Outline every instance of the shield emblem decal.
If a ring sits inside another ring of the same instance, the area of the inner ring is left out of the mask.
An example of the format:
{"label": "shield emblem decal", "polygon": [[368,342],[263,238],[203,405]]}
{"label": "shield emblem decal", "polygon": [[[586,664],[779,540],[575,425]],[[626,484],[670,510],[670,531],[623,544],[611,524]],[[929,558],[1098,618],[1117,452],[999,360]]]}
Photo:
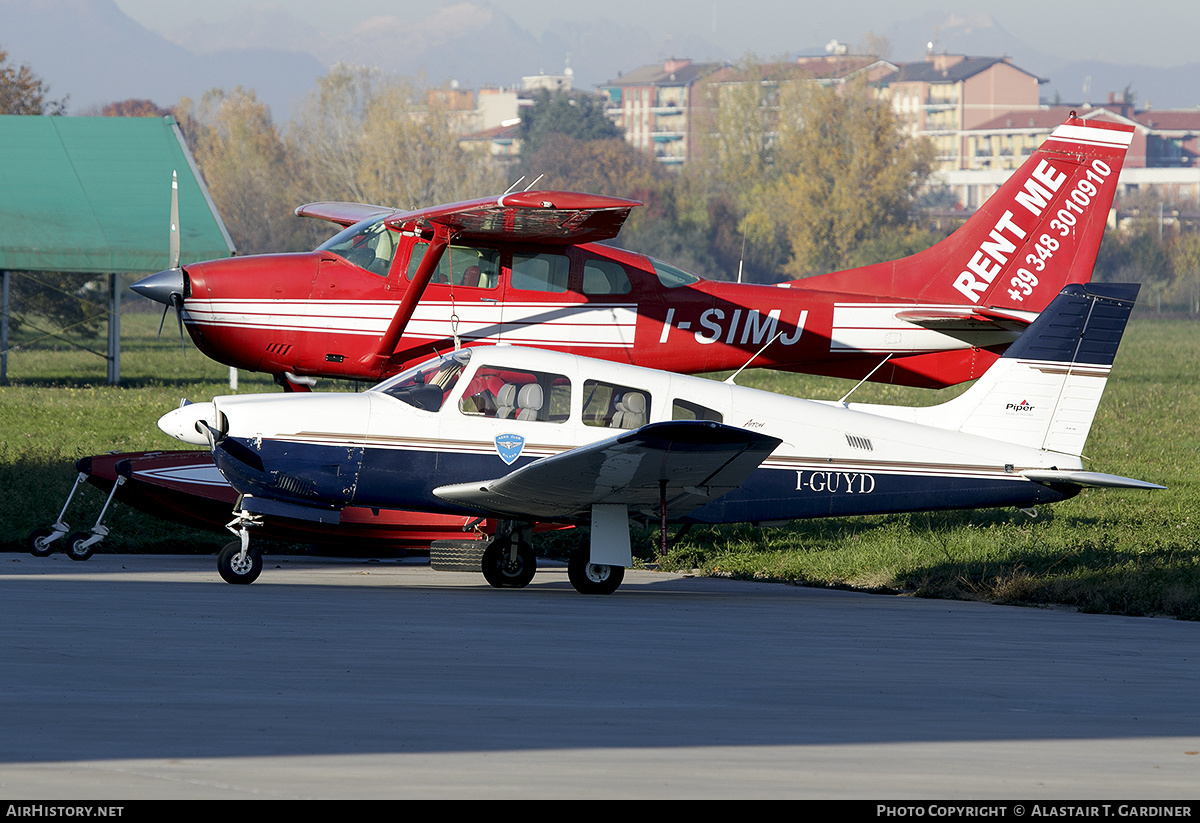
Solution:
{"label": "shield emblem decal", "polygon": [[520,455],[525,444],[525,437],[515,434],[501,434],[494,438],[495,446],[498,454],[505,463],[511,465]]}

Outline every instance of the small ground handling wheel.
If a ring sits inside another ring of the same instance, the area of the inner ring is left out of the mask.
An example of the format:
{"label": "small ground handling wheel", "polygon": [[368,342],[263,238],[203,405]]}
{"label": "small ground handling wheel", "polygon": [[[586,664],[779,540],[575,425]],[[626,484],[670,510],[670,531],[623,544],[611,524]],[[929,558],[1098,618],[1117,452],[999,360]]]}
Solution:
{"label": "small ground handling wheel", "polygon": [[44,528],[40,528],[33,531],[27,539],[27,546],[34,557],[46,557],[51,555],[54,551],[53,543],[47,542],[47,538],[51,537],[54,533],[54,529]]}
{"label": "small ground handling wheel", "polygon": [[65,546],[65,552],[70,559],[78,561],[86,561],[92,556],[94,545],[84,545],[93,535],[87,532],[77,532],[72,534],[67,538]]}

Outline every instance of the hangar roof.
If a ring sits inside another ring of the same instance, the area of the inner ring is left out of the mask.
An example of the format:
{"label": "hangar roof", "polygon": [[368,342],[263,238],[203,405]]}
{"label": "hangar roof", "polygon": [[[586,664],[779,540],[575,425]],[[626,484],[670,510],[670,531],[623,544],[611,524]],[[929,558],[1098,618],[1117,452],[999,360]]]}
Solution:
{"label": "hangar roof", "polygon": [[173,118],[83,117],[0,115],[0,270],[99,273],[153,272],[168,268],[172,171],[178,171],[181,261],[185,262],[229,256],[236,251]]}

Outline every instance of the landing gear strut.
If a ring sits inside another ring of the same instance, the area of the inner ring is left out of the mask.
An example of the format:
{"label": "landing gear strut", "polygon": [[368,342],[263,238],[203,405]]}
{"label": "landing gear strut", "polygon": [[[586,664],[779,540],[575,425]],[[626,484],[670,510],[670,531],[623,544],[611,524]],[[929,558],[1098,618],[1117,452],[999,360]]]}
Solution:
{"label": "landing gear strut", "polygon": [[[101,523],[118,489],[126,482],[126,477],[119,474],[90,532],[81,531],[70,534],[65,544],[67,556],[72,560],[85,561],[91,557],[95,546],[107,536],[110,531]],[[36,557],[47,557],[54,552],[54,543],[70,531],[70,527],[62,520],[80,484],[86,480],[87,474],[81,471],[78,476],[54,526],[35,530],[27,539],[27,544],[32,555]]]}
{"label": "landing gear strut", "polygon": [[240,538],[229,543],[218,553],[217,566],[220,576],[228,583],[238,585],[247,585],[254,582],[262,572],[263,564],[261,552],[250,545],[249,526],[261,525],[261,517],[239,510],[236,518],[225,527]]}

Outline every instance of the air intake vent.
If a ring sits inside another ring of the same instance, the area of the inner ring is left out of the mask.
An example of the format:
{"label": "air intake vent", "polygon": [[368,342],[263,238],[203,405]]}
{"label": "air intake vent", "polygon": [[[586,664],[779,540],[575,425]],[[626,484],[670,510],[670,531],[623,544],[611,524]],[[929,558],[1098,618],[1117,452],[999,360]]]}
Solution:
{"label": "air intake vent", "polygon": [[845,436],[848,444],[850,447],[862,450],[871,451],[873,450],[871,441],[867,438],[846,434]]}
{"label": "air intake vent", "polygon": [[275,478],[275,484],[277,488],[288,493],[300,496],[309,497],[313,497],[315,493],[315,484],[313,481],[300,478],[284,473],[278,473]]}

